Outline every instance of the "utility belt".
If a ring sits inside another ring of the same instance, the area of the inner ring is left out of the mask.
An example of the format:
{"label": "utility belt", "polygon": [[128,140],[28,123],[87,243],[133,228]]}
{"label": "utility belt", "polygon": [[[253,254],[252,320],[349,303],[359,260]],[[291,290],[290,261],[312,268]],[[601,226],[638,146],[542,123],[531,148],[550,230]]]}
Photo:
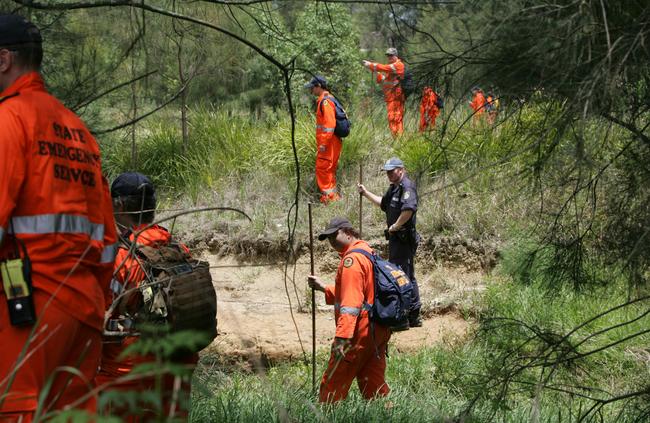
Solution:
{"label": "utility belt", "polygon": [[391,233],[388,229],[385,229],[384,232],[385,239],[389,241],[392,240],[396,240],[403,243],[417,246],[421,239],[414,226],[410,226],[408,227],[403,227],[399,230]]}

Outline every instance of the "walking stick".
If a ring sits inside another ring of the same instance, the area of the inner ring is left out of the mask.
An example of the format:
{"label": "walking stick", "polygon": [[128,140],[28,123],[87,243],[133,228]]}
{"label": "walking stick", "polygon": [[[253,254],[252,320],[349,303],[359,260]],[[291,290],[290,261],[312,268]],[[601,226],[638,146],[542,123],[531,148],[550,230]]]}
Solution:
{"label": "walking stick", "polygon": [[[361,238],[363,238],[362,224],[363,220],[363,211],[362,213],[363,207],[362,208],[363,200],[363,194],[359,192],[359,233]],[[363,184],[363,163],[362,161],[359,165],[359,184]]]}
{"label": "walking stick", "polygon": [[[316,394],[316,317],[316,304],[315,289],[312,287],[311,293],[312,315],[312,392]],[[308,205],[309,235],[310,257],[310,270],[312,276],[315,272],[314,259],[314,250],[312,216],[312,205],[311,201]]]}

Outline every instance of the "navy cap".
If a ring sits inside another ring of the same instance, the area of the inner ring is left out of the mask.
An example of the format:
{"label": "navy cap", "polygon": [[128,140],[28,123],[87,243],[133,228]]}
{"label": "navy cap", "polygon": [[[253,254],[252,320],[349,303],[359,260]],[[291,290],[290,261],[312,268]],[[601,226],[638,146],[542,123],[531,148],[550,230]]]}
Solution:
{"label": "navy cap", "polygon": [[33,43],[39,44],[42,43],[42,38],[39,29],[32,23],[23,17],[12,14],[4,14],[0,16],[0,46],[12,46]]}
{"label": "navy cap", "polygon": [[326,228],[318,235],[318,239],[321,241],[325,240],[330,235],[336,233],[339,229],[346,228],[354,228],[351,224],[346,218],[340,217],[336,217],[331,220]]}
{"label": "navy cap", "polygon": [[151,198],[155,199],[155,188],[151,180],[146,176],[137,172],[125,172],[116,177],[111,186],[111,197],[136,196],[143,196],[146,198]]}
{"label": "navy cap", "polygon": [[384,172],[385,171],[390,171],[397,168],[404,168],[404,164],[402,160],[396,157],[392,157],[386,161],[383,167]]}
{"label": "navy cap", "polygon": [[325,78],[319,75],[315,75],[310,81],[310,82],[305,84],[303,88],[312,88],[315,86],[325,87],[327,86],[327,82]]}

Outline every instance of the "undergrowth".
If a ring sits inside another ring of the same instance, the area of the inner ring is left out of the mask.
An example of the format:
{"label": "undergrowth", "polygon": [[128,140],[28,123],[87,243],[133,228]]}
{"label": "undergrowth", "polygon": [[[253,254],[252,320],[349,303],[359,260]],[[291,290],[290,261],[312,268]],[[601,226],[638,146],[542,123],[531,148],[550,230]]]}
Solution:
{"label": "undergrowth", "polygon": [[[645,400],[643,396],[606,405],[595,414],[589,411],[599,401],[626,394],[646,385],[650,364],[647,359],[648,333],[642,333],[650,324],[648,301],[634,303],[582,324],[618,304],[627,303],[629,296],[622,281],[588,292],[579,292],[566,287],[551,292],[542,275],[526,284],[515,281],[519,267],[511,265],[519,259],[510,257],[497,273],[484,296],[477,300],[478,322],[472,335],[460,341],[446,337],[440,345],[408,354],[392,350],[387,361],[387,379],[392,391],[388,397],[368,402],[361,398],[354,383],[348,399],[335,406],[319,406],[311,389],[310,368],[301,362],[279,364],[254,374],[222,369],[211,364],[211,357],[204,357],[200,368],[195,374],[193,406],[191,416],[193,422],[223,421],[236,422],[268,421],[399,422],[427,422],[450,421],[479,422],[564,422],[591,421],[637,421]],[[324,349],[317,357],[319,378],[326,363],[327,353]],[[601,347],[617,342],[614,347],[599,351]]]}

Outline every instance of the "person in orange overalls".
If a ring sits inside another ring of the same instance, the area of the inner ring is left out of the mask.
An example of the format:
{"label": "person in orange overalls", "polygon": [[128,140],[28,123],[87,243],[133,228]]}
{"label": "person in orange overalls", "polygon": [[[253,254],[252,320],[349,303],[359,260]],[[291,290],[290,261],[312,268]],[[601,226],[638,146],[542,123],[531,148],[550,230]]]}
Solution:
{"label": "person in orange overalls", "polygon": [[473,112],[473,124],[477,124],[482,117],[485,110],[486,100],[482,89],[478,87],[472,88],[472,93],[473,97],[471,102],[469,104]]}
{"label": "person in orange overalls", "polygon": [[420,105],[420,116],[419,131],[422,132],[435,127],[435,122],[440,113],[440,110],[437,105],[438,98],[436,92],[430,87],[424,87],[423,93]]}
{"label": "person in orange overalls", "polygon": [[[95,412],[96,403],[91,383],[99,363],[106,291],[110,282],[116,248],[116,232],[107,182],[102,175],[100,151],[97,143],[82,121],[46,91],[39,69],[43,55],[41,33],[32,23],[17,15],[0,15],[0,178],[0,263],[4,266],[22,259],[23,279],[5,271],[0,289],[0,422],[31,422],[35,416],[69,407]],[[18,290],[24,305],[16,309],[14,302]],[[31,303],[35,309],[32,317],[28,312]],[[44,389],[51,380],[52,384],[47,394]],[[59,369],[74,368],[75,372]],[[31,284],[31,299],[27,293]],[[18,325],[17,316],[24,324]]]}
{"label": "person in orange overalls", "polygon": [[[116,222],[121,229],[121,242],[115,262],[114,277],[111,281],[107,304],[107,310],[115,298],[127,290],[138,287],[141,282],[147,279],[141,264],[142,258],[138,257],[130,247],[134,244],[152,247],[167,245],[172,241],[170,233],[163,227],[152,223],[155,216],[156,199],[154,186],[150,179],[144,175],[136,172],[128,172],[120,175],[112,182],[111,191]],[[129,410],[122,407],[110,407],[105,411],[121,417],[130,423],[145,421],[161,415],[186,418],[189,408],[190,387],[189,376],[179,379],[181,389],[177,393],[178,406],[171,411],[171,401],[174,390],[175,376],[167,373],[156,376],[136,376],[132,378],[126,378],[137,365],[157,362],[156,357],[135,355],[123,356],[125,349],[138,341],[138,335],[125,337],[104,337],[104,345],[99,372],[95,379],[96,385],[105,390],[113,390],[137,392],[157,392],[161,394],[162,409],[156,411],[152,405],[138,402],[137,410]],[[173,362],[186,365],[190,374],[198,359],[197,354],[189,354]],[[133,305],[136,309],[141,301],[141,294],[136,291],[134,296],[127,300],[127,307]],[[179,246],[189,252],[185,245]]]}
{"label": "person in orange overalls", "polygon": [[329,98],[331,96],[327,89],[327,80],[321,76],[314,76],[309,83],[305,84],[305,88],[309,89],[313,95],[317,97],[316,108],[316,134],[317,150],[315,170],[317,184],[321,193],[320,202],[326,204],[330,202],[340,200],[340,196],[337,191],[336,174],[337,167],[342,147],[342,140],[334,133],[336,125],[336,112],[334,103]]}
{"label": "person in orange overalls", "polygon": [[387,327],[370,322],[368,313],[374,301],[374,275],[372,262],[361,253],[348,251],[358,249],[373,252],[368,244],[362,240],[347,219],[341,217],[332,219],[326,229],[317,236],[321,241],[328,239],[330,244],[341,256],[334,285],[326,285],[317,277],[311,274],[308,278],[308,283],[311,288],[325,293],[326,304],[334,304],[336,329],[329,362],[321,381],[319,397],[320,402],[332,403],[345,399],[355,377],[363,398],[370,399],[390,393],[389,387],[385,380],[386,363],[385,358],[387,345],[392,331]]}
{"label": "person in orange overalls", "polygon": [[405,96],[400,85],[400,80],[404,78],[405,66],[398,56],[397,49],[392,47],[387,49],[386,54],[389,64],[381,64],[365,60],[361,63],[373,72],[377,72],[376,81],[381,84],[387,109],[389,127],[394,137],[403,133],[403,123]]}

